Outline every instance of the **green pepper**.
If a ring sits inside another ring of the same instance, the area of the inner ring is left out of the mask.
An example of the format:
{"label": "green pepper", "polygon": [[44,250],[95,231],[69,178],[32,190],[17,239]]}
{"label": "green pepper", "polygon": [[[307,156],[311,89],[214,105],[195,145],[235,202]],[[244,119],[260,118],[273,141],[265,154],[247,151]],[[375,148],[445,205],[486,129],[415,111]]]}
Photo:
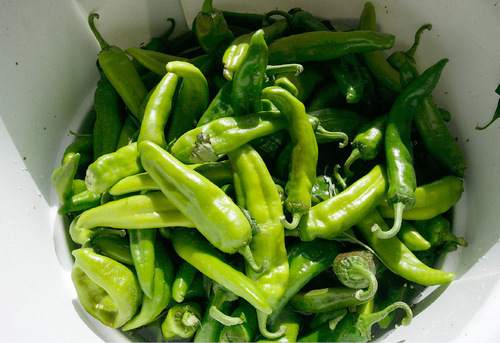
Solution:
{"label": "green pepper", "polygon": [[161,326],[163,336],[166,340],[170,340],[182,338],[188,338],[194,335],[197,329],[200,325],[201,317],[201,308],[197,303],[191,302],[178,304],[173,306],[168,310],[167,315]]}
{"label": "green pepper", "polygon": [[232,90],[232,82],[226,82],[220,89],[217,94],[207,108],[200,118],[197,124],[197,127],[202,126],[209,123],[214,120],[224,117],[230,117],[234,115],[234,112],[232,106],[232,100],[231,96]]}
{"label": "green pepper", "polygon": [[173,285],[172,290],[172,296],[175,301],[179,303],[183,302],[187,291],[195,280],[196,275],[199,273],[198,270],[188,263],[184,261],[180,266],[175,276]]}
{"label": "green pepper", "polygon": [[242,318],[243,322],[239,324],[229,326],[225,326],[222,330],[218,342],[254,342],[258,331],[257,316],[256,309],[249,303],[243,299],[240,299],[237,307],[231,314],[232,317],[238,318]]}
{"label": "green pepper", "polygon": [[130,249],[130,240],[125,235],[115,234],[98,234],[93,237],[91,243],[92,248],[99,254],[106,256],[116,261],[133,267],[134,263]]}
{"label": "green pepper", "polygon": [[403,220],[400,231],[398,232],[397,236],[402,242],[404,244],[412,251],[421,251],[429,249],[431,247],[431,243],[422,236],[417,230],[414,225],[413,225],[407,221]]}
{"label": "green pepper", "polygon": [[415,221],[414,224],[417,231],[429,242],[432,247],[443,246],[446,251],[454,251],[458,248],[456,246],[467,247],[468,244],[464,238],[455,236],[451,229],[451,223],[446,218],[441,215],[435,217],[427,220]]}
{"label": "green pepper", "polygon": [[146,297],[151,298],[153,297],[153,291],[155,275],[155,251],[156,229],[143,229],[141,230],[130,230],[128,231],[130,242],[130,247],[139,284]]}
{"label": "green pepper", "polygon": [[372,160],[376,157],[383,148],[385,129],[387,119],[387,115],[383,115],[362,126],[351,144],[353,149],[350,155],[344,164],[344,170],[346,174],[352,176],[353,174],[350,169],[352,163],[358,159],[361,159],[365,161]]}
{"label": "green pepper", "polygon": [[172,285],[174,274],[173,270],[174,270],[172,261],[162,242],[157,238],[154,243],[155,260],[154,263],[154,273],[152,293],[150,297],[144,297],[142,305],[139,312],[129,321],[123,326],[122,330],[127,331],[146,325],[155,320],[168,305],[170,303],[172,296]]}
{"label": "green pepper", "polygon": [[66,200],[58,210],[58,214],[62,215],[67,213],[74,212],[84,211],[91,208],[95,207],[101,204],[102,194],[97,194],[88,190],[83,191],[75,194],[70,197],[70,198]]}
{"label": "green pepper", "polygon": [[224,51],[234,38],[234,34],[229,29],[225,20],[222,12],[214,8],[211,0],[205,0],[203,3],[202,8],[196,17],[192,26],[201,47],[207,54],[221,57]]}
{"label": "green pepper", "polygon": [[413,315],[409,306],[403,302],[395,302],[384,309],[374,313],[364,314],[349,313],[338,322],[333,329],[331,327],[329,323],[324,324],[299,338],[297,342],[368,342],[371,338],[371,327],[376,323],[384,318],[391,312],[399,308],[404,309],[406,313],[406,315],[401,324],[406,326],[411,323]]}
{"label": "green pepper", "polygon": [[249,44],[248,50],[236,71],[232,83],[232,94],[231,92],[233,112],[235,116],[258,112],[262,110],[261,99],[262,85],[265,79],[268,56],[268,48],[264,36],[264,30],[258,30],[252,37]]}
{"label": "green pepper", "polygon": [[179,91],[176,105],[172,115],[171,121],[168,128],[167,141],[170,142],[178,138],[187,131],[194,128],[198,119],[205,111],[209,103],[209,92],[207,80],[201,71],[197,67],[190,63],[177,61],[168,63],[166,67],[167,71],[175,74],[182,78],[182,82]]}
{"label": "green pepper", "polygon": [[165,68],[166,64],[173,61],[189,61],[189,59],[183,57],[166,54],[157,51],[136,47],[130,47],[125,50],[126,53],[132,57],[142,66],[155,73],[159,75],[164,76],[167,72]]}
{"label": "green pepper", "polygon": [[301,239],[305,241],[311,241],[317,238],[332,239],[351,227],[364,217],[367,213],[373,209],[383,201],[386,193],[387,185],[385,170],[381,165],[377,165],[367,174],[361,178],[337,195],[312,207],[299,224],[299,230]]}
{"label": "green pepper", "polygon": [[365,299],[360,299],[356,296],[359,290],[346,287],[328,287],[330,288],[316,289],[298,293],[291,298],[288,304],[295,310],[306,313],[321,313],[359,305],[368,302],[373,297]]}
{"label": "green pepper", "polygon": [[93,161],[93,135],[82,135],[76,140],[66,147],[61,160],[61,165],[65,164],[70,160],[77,154],[80,154],[80,159],[78,162],[79,167],[87,165]]}
{"label": "green pepper", "polygon": [[285,190],[287,197],[285,204],[287,211],[291,213],[293,222],[289,223],[284,217],[282,221],[286,229],[294,229],[298,224],[303,215],[307,213],[311,207],[312,191],[312,186],[316,178],[316,171],[318,156],[318,147],[314,132],[309,124],[304,104],[287,91],[280,87],[273,86],[265,88],[262,92],[262,98],[271,100],[273,103],[287,119],[287,130],[290,134],[293,147],[291,158],[289,175]]}
{"label": "green pepper", "polygon": [[133,272],[125,266],[107,257],[95,253],[89,248],[81,248],[73,251],[72,254],[75,259],[71,275],[79,300],[86,311],[91,315],[106,325],[115,328],[121,327],[134,316],[140,305],[142,300],[142,294],[136,278]]}
{"label": "green pepper", "polygon": [[[406,220],[423,220],[430,219],[449,210],[453,206],[460,200],[464,190],[463,186],[463,182],[459,177],[448,175],[442,178],[424,185],[417,187],[415,191],[415,196],[416,200],[411,210],[404,210],[402,218]],[[387,200],[378,205],[378,210],[384,218],[394,218],[394,210],[388,205]]]}
{"label": "green pepper", "polygon": [[71,223],[70,228],[70,235],[74,243],[83,244],[91,238],[96,228],[103,227],[107,227],[121,229],[148,229],[162,227],[174,227],[178,226],[191,227],[195,226],[159,191],[126,197],[118,200],[112,201],[85,211],[74,219]]}
{"label": "green pepper", "polygon": [[98,194],[106,191],[123,178],[132,175],[145,171],[144,170],[140,162],[140,154],[137,148],[137,143],[132,143],[121,148],[114,152],[107,154],[101,156],[87,168],[85,180],[86,181],[88,190]]}
{"label": "green pepper", "polygon": [[131,61],[122,49],[116,46],[106,43],[96,28],[93,20],[100,17],[97,13],[91,13],[88,19],[90,28],[101,46],[101,51],[99,54],[99,64],[106,76],[122,99],[127,107],[139,122],[142,120],[142,114],[140,110],[140,105],[142,101],[147,94],[147,90],[139,76]]}
{"label": "green pepper", "polygon": [[171,240],[175,250],[179,256],[192,265],[205,275],[236,295],[242,297],[250,303],[257,309],[266,313],[271,313],[272,309],[267,301],[265,296],[258,287],[255,282],[223,260],[223,256],[196,230],[181,228],[177,228],[171,232]]}
{"label": "green pepper", "polygon": [[244,215],[236,205],[221,189],[193,170],[188,168],[163,149],[151,142],[144,141],[140,143],[141,149],[141,161],[143,165],[168,199],[173,202],[176,206],[215,247],[227,253],[243,252],[250,241],[252,236],[252,231],[249,223]]}
{"label": "green pepper", "polygon": [[102,155],[116,151],[123,124],[121,109],[121,100],[118,94],[100,67],[99,69],[101,76],[94,94],[94,106],[96,114],[96,118],[93,129],[93,159],[95,160]]}
{"label": "green pepper", "polygon": [[236,38],[232,42],[226,49],[222,58],[223,66],[224,66],[223,73],[224,78],[230,81],[233,80],[234,74],[238,70],[248,51],[251,40],[256,31],[263,30],[265,42],[268,43],[286,34],[288,27],[288,22],[285,20],[278,20],[270,25],[262,27],[255,31]]}
{"label": "green pepper", "polygon": [[298,242],[286,248],[287,252],[289,264],[289,279],[284,294],[279,300],[269,319],[269,323],[274,323],[276,319],[292,297],[300,291],[308,282],[321,273],[331,267],[334,259],[342,250],[340,243],[336,241],[320,240],[316,240],[309,242]]}
{"label": "green pepper", "polygon": [[[384,139],[388,179],[389,187],[387,193],[388,204],[394,209],[395,217],[394,225],[389,231],[385,232],[381,231],[379,227],[374,229],[380,237],[391,238],[399,231],[402,220],[402,214],[405,209],[411,209],[415,202],[416,177],[413,162],[413,158],[410,139],[412,121],[415,112],[424,99],[428,97],[438,82],[441,72],[448,61],[447,59],[443,59],[438,62],[429,68],[404,89],[396,99],[392,106],[387,119]],[[400,73],[404,74],[404,65]],[[404,64],[408,66],[409,62]]]}
{"label": "green pepper", "polygon": [[[373,298],[378,288],[378,282],[376,277],[377,269],[377,262],[373,254],[370,251],[365,250],[361,251],[355,251],[339,254],[335,259],[333,263],[333,269],[339,280],[342,284],[349,288],[358,289],[354,297],[359,300],[369,300]],[[366,288],[366,290],[362,290],[362,288]]]}
{"label": "green pepper", "polygon": [[72,189],[73,181],[77,172],[80,158],[81,154],[77,153],[71,156],[73,157],[67,159],[66,163],[65,163],[54,171],[51,176],[51,183],[58,197],[59,201],[63,204],[67,202],[71,198],[72,194]]}
{"label": "green pepper", "polygon": [[439,285],[451,282],[455,278],[455,273],[430,268],[423,263],[395,236],[383,239],[378,237],[376,233],[372,231],[372,227],[376,224],[383,228],[389,228],[376,209],[359,221],[356,226],[370,246],[378,256],[380,260],[389,269],[396,274],[410,281],[423,285]]}
{"label": "green pepper", "polygon": [[[248,144],[228,154],[234,173],[234,183],[238,205],[248,210],[258,228],[258,232],[253,235],[250,247],[257,265],[265,265],[263,272],[256,272],[251,268],[247,268],[246,274],[253,280],[267,297],[267,302],[274,308],[285,290],[289,275],[288,260],[285,246],[284,229],[280,219],[283,215],[283,209],[280,197],[274,181],[264,162],[256,150]],[[260,333],[268,339],[275,339],[283,335],[283,328],[274,333],[270,333],[267,329],[267,315],[262,315],[259,310],[257,314]]]}
{"label": "green pepper", "polygon": [[367,31],[332,32],[330,31],[313,31],[287,36],[273,41],[269,46],[269,64],[300,63],[311,61],[320,61],[329,60],[343,56],[350,53],[360,53],[369,51],[390,49],[394,43],[395,37],[389,34]]}
{"label": "green pepper", "polygon": [[286,328],[284,335],[277,339],[268,339],[261,335],[257,337],[256,342],[262,343],[279,342],[285,343],[288,342],[296,342],[299,332],[301,328],[302,319],[300,315],[296,312],[289,306],[285,306],[279,315],[274,322],[270,324],[270,330],[274,331],[278,331],[282,327]]}

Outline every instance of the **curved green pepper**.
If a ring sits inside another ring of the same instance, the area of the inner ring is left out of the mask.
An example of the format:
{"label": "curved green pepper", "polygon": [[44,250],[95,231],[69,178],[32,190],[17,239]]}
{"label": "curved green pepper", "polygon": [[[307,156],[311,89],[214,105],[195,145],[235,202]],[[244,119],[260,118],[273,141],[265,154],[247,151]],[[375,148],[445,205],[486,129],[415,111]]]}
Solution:
{"label": "curved green pepper", "polygon": [[129,230],[128,233],[130,241],[130,247],[139,284],[147,298],[152,298],[154,285],[155,273],[155,247],[156,233],[157,229],[144,229],[140,230]]}
{"label": "curved green pepper", "polygon": [[356,296],[359,290],[346,287],[329,287],[331,288],[316,289],[305,292],[298,293],[290,299],[289,304],[291,307],[298,311],[306,313],[323,313],[348,307],[357,306],[365,303],[371,300],[373,297],[361,300]]}
{"label": "curved green pepper", "polygon": [[89,248],[81,248],[73,251],[72,254],[76,260],[72,270],[71,276],[77,292],[80,301],[82,305],[88,313],[106,325],[115,328],[121,327],[133,317],[141,304],[142,298],[142,293],[133,272],[125,266],[107,257],[95,253]]}

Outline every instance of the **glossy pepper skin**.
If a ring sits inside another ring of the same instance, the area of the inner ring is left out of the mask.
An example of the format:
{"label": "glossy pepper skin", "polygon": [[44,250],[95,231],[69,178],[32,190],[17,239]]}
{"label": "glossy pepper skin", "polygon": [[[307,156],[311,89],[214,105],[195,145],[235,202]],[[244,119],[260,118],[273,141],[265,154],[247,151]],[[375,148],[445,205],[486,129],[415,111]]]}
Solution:
{"label": "glossy pepper skin", "polygon": [[137,141],[138,143],[147,140],[155,143],[163,148],[167,148],[167,143],[165,135],[165,128],[169,118],[173,110],[176,90],[180,79],[177,74],[169,72],[162,79],[155,88],[148,101],[145,108],[143,120],[141,122],[139,134]]}
{"label": "glossy pepper skin", "polygon": [[98,159],[87,167],[85,179],[88,190],[98,194],[106,191],[123,178],[132,175],[145,171],[144,170],[140,162],[140,154],[137,148],[137,143],[132,143],[121,148],[114,152],[100,156]]}
{"label": "glossy pepper skin", "polygon": [[408,280],[419,284],[428,286],[445,284],[450,282],[455,278],[455,273],[434,269],[429,267],[420,261],[396,236],[384,239],[377,237],[376,233],[372,231],[373,225],[377,224],[383,229],[388,227],[384,220],[375,209],[357,223],[356,227],[383,263],[393,272]]}
{"label": "glossy pepper skin", "polygon": [[88,19],[90,27],[101,47],[101,51],[99,54],[99,64],[109,80],[133,115],[140,121],[142,120],[142,115],[140,107],[141,102],[147,96],[147,90],[139,76],[131,61],[122,49],[116,46],[110,45],[104,41],[102,37],[95,27],[94,23],[94,19],[100,16],[96,13],[91,13]]}
{"label": "glossy pepper skin", "polygon": [[270,100],[287,119],[287,130],[290,135],[293,148],[291,155],[290,168],[287,182],[285,187],[285,191],[287,195],[285,202],[286,210],[292,214],[292,223],[284,222],[286,229],[294,229],[298,224],[303,215],[307,213],[311,207],[312,187],[316,178],[316,171],[318,156],[318,148],[316,138],[313,130],[308,123],[308,118],[303,103],[287,91],[280,87],[274,86],[264,88],[262,92],[262,98]]}
{"label": "glossy pepper skin", "polygon": [[188,289],[190,288],[195,280],[196,275],[198,274],[198,270],[191,265],[187,262],[183,262],[177,271],[172,288],[172,296],[175,301],[179,303],[183,302]]}
{"label": "glossy pepper skin", "polygon": [[[246,267],[246,274],[254,281],[266,296],[270,306],[274,308],[285,291],[289,275],[288,259],[285,246],[284,228],[280,219],[283,215],[283,209],[280,196],[273,179],[260,155],[248,144],[228,154],[234,173],[234,181],[237,203],[244,208],[248,210],[258,227],[258,233],[254,234],[250,246],[257,265],[266,265],[264,271],[256,272],[251,268]],[[260,333],[268,338],[278,338],[284,332],[270,333],[267,329],[267,316],[258,313]]]}
{"label": "glossy pepper skin", "polygon": [[329,287],[331,288],[316,289],[305,292],[299,292],[290,299],[289,305],[296,310],[307,313],[324,313],[330,311],[363,304],[369,301],[372,298],[361,300],[356,297],[357,290],[345,287]]}
{"label": "glossy pepper skin", "polygon": [[387,179],[385,173],[385,169],[382,165],[377,165],[367,174],[355,182],[346,189],[337,195],[312,207],[308,214],[301,221],[299,225],[300,238],[305,241],[312,241],[317,238],[332,239],[351,227],[364,217],[366,213],[373,209],[383,201],[385,197],[387,186]]}
{"label": "glossy pepper skin", "polygon": [[[447,59],[443,59],[432,66],[405,88],[396,99],[392,106],[387,119],[384,140],[389,188],[387,192],[388,205],[392,206],[395,212],[395,219],[393,227],[387,232],[376,231],[379,236],[388,238],[396,235],[400,228],[402,212],[406,209],[411,209],[415,202],[416,177],[413,162],[413,157],[410,139],[411,129],[414,113],[420,105],[431,93],[435,87],[439,79],[441,72],[448,61]],[[404,75],[404,68],[401,74]]]}
{"label": "glossy pepper skin", "polygon": [[264,37],[264,30],[258,30],[253,34],[249,44],[248,50],[239,67],[236,69],[232,83],[232,94],[231,92],[233,112],[235,116],[258,112],[262,110],[261,98],[262,86],[266,76],[265,72],[268,60],[268,47]]}
{"label": "glossy pepper skin", "polygon": [[118,328],[122,326],[133,317],[141,304],[142,300],[142,294],[136,278],[133,272],[125,266],[107,257],[97,254],[89,248],[80,248],[73,251],[72,254],[76,260],[72,270],[71,277],[78,295],[80,301],[87,312],[107,326]]}
{"label": "glossy pepper skin", "polygon": [[155,254],[154,267],[153,290],[150,297],[143,297],[143,303],[138,313],[129,321],[123,326],[122,330],[127,331],[143,326],[155,320],[169,304],[172,298],[172,292],[174,273],[174,267],[172,261],[161,240],[156,239],[154,243],[154,250]]}
{"label": "glossy pepper skin", "polygon": [[93,159],[95,160],[102,155],[113,152],[116,150],[123,124],[122,107],[121,99],[111,83],[107,78],[103,71],[99,67],[101,76],[94,94],[94,106],[96,114],[96,118],[93,129]]}
{"label": "glossy pepper skin", "polygon": [[72,188],[74,179],[77,172],[80,158],[81,154],[77,153],[72,155],[72,157],[66,159],[65,163],[54,171],[51,176],[51,184],[56,193],[59,200],[62,204],[66,203],[72,196]]}
{"label": "glossy pepper skin", "polygon": [[[464,190],[463,185],[463,181],[458,177],[451,175],[447,175],[440,179],[417,187],[415,191],[415,196],[416,200],[414,205],[411,210],[404,210],[402,218],[406,220],[424,220],[432,218],[447,211],[461,199]],[[394,212],[385,199],[377,209],[384,218],[394,218]]]}
{"label": "glossy pepper skin", "polygon": [[214,8],[211,0],[205,0],[200,11],[196,17],[193,26],[193,30],[195,33],[199,43],[202,48],[207,54],[221,57],[224,51],[234,38],[234,34],[229,29],[226,21],[222,12]]}
{"label": "glossy pepper skin", "polygon": [[155,273],[155,251],[156,229],[143,229],[141,230],[129,230],[130,246],[135,268],[139,283],[146,297],[152,298],[154,285]]}
{"label": "glossy pepper skin", "polygon": [[284,307],[288,304],[289,300],[302,289],[302,287],[319,274],[332,266],[333,261],[337,255],[343,251],[340,243],[335,241],[321,240],[316,240],[309,242],[298,242],[288,247],[287,252],[289,264],[289,280],[285,291],[283,295],[279,300],[269,319],[270,323],[274,323]]}
{"label": "glossy pepper skin", "polygon": [[276,40],[269,44],[269,64],[298,63],[329,60],[343,56],[350,53],[360,53],[369,51],[390,49],[394,43],[395,37],[389,34],[367,31],[331,32],[333,31],[313,31],[287,36]]}
{"label": "glossy pepper skin", "polygon": [[271,313],[272,309],[267,301],[265,296],[253,281],[244,274],[225,262],[221,254],[205,239],[195,230],[184,228],[179,228],[171,231],[171,240],[175,250],[179,256],[192,265],[205,275],[236,295],[242,297],[250,303],[257,309],[266,313]]}
{"label": "glossy pepper skin", "polygon": [[188,168],[159,146],[151,142],[145,141],[140,143],[141,149],[141,162],[144,167],[159,186],[161,190],[165,195],[195,226],[214,246],[224,252],[232,254],[238,251],[250,242],[252,235],[252,231],[249,223],[244,215],[236,205],[221,189],[198,173]]}
{"label": "glossy pepper skin", "polygon": [[168,129],[167,142],[171,142],[179,137],[187,131],[195,127],[197,121],[205,111],[209,103],[209,90],[207,80],[199,68],[188,62],[183,62],[178,61],[168,63],[166,66],[167,71],[175,74],[182,78],[177,100]]}

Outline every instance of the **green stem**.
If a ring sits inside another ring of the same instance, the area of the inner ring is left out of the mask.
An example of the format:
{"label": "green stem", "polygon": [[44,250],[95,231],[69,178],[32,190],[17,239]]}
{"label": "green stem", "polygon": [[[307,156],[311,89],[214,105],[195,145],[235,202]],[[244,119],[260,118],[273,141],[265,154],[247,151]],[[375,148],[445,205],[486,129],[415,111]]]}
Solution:
{"label": "green stem", "polygon": [[298,226],[303,214],[304,213],[297,212],[295,213],[294,213],[292,218],[292,222],[288,222],[284,216],[280,218],[280,220],[283,226],[288,230],[294,230]]}
{"label": "green stem", "polygon": [[101,50],[106,50],[110,48],[110,46],[103,38],[99,31],[96,29],[94,21],[95,18],[99,19],[99,14],[97,13],[93,13],[89,15],[88,22],[91,30],[95,37],[99,43],[101,48]]}
{"label": "green stem", "polygon": [[268,315],[261,311],[257,311],[258,322],[259,330],[262,335],[268,339],[277,339],[281,337],[286,333],[287,327],[283,325],[275,332],[270,332],[267,328],[267,322],[269,315]]}
{"label": "green stem", "polygon": [[384,309],[380,311],[374,313],[368,314],[361,314],[355,324],[355,327],[362,333],[368,333],[373,325],[383,319],[391,312],[399,308],[405,310],[406,316],[403,320],[401,324],[407,326],[411,323],[413,316],[412,312],[410,308],[406,303],[402,302],[395,302]]}
{"label": "green stem", "polygon": [[225,326],[231,326],[241,324],[244,322],[244,319],[240,317],[234,317],[227,315],[222,312],[215,306],[211,306],[209,310],[209,313],[211,317],[219,322]]}
{"label": "green stem", "polygon": [[351,153],[347,160],[345,161],[344,166],[344,172],[349,176],[353,176],[354,174],[350,169],[352,163],[359,159],[361,155],[361,154],[359,150],[360,149],[354,148]]}
{"label": "green stem", "polygon": [[420,42],[420,37],[424,30],[430,30],[432,29],[432,25],[431,24],[427,24],[425,25],[424,25],[418,29],[415,35],[415,39],[413,44],[411,48],[406,52],[406,55],[411,58],[413,58],[417,48]]}
{"label": "green stem", "polygon": [[405,203],[399,202],[394,205],[394,221],[393,225],[391,229],[387,231],[382,230],[379,225],[375,224],[372,229],[372,232],[376,233],[377,237],[381,239],[388,239],[394,237],[399,231],[401,227],[402,223],[402,218],[405,207]]}

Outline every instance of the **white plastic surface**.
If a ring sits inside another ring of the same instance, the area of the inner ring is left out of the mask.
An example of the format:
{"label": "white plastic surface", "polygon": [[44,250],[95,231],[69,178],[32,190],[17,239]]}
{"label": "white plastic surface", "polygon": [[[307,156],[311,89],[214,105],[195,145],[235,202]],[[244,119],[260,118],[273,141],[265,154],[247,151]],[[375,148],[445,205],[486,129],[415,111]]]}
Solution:
{"label": "white plastic surface", "polygon": [[[77,1],[0,0],[0,149],[3,162],[0,168],[0,180],[2,192],[0,211],[0,305],[0,341],[80,341],[90,342],[128,340],[119,330],[107,329],[84,313],[77,301],[69,275],[71,262],[62,225],[56,213],[58,204],[50,185],[50,175],[58,164],[63,150],[70,140],[69,129],[77,132],[90,105],[97,78],[95,62],[99,48],[87,25],[87,14],[95,10],[101,15],[96,24],[107,41],[123,48],[138,45],[165,30],[167,17],[174,17],[180,30],[190,23],[201,6],[201,0],[172,1],[164,0],[135,1],[131,0]],[[469,247],[453,253],[443,261],[442,268],[457,273],[457,279],[448,286],[431,288],[415,311],[416,315],[411,326],[399,328],[386,337],[386,342],[442,342],[499,341],[500,327],[494,322],[500,303],[500,244],[498,200],[500,193],[500,120],[485,131],[475,131],[475,125],[489,122],[499,99],[494,91],[500,80],[500,4],[495,0],[436,0],[414,1],[388,0],[375,2],[380,30],[397,34],[395,49],[407,48],[412,43],[415,30],[424,23],[433,23],[433,30],[424,34],[417,56],[423,69],[444,56],[450,59],[434,94],[437,103],[451,112],[450,129],[463,149],[469,163],[464,196],[456,208],[455,229],[469,242]],[[222,9],[261,13],[276,8],[287,10],[293,7],[301,7],[321,17],[355,25],[364,4],[362,0],[270,1],[215,1],[215,6]]]}

